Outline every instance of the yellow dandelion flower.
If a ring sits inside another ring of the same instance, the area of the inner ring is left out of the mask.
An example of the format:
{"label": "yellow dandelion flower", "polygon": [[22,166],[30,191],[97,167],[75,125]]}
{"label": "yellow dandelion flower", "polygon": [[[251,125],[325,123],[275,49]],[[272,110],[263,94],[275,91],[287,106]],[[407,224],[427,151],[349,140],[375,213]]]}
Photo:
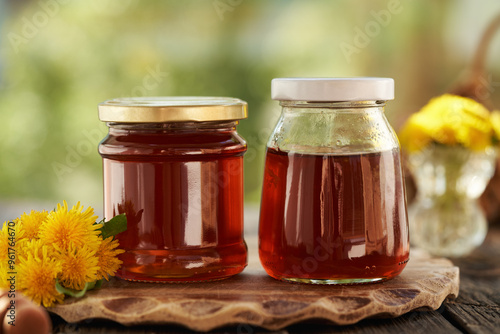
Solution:
{"label": "yellow dandelion flower", "polygon": [[436,141],[440,143],[452,146],[457,144],[457,131],[458,129],[452,124],[450,124],[442,123],[439,128],[438,128],[434,131],[433,132],[432,138]]}
{"label": "yellow dandelion flower", "polygon": [[[98,216],[94,215],[94,211],[92,207],[88,207],[85,211],[82,212],[83,208],[83,205],[82,207],[79,201],[75,206],[74,205],[70,211],[74,213],[79,214],[85,219],[87,219],[94,222],[98,219]],[[67,206],[66,202],[64,200],[64,204]]]}
{"label": "yellow dandelion flower", "polygon": [[46,219],[40,228],[39,238],[47,245],[53,244],[62,249],[67,249],[71,245],[78,247],[88,246],[92,249],[97,249],[99,245],[99,233],[98,229],[102,227],[102,224],[94,224],[97,218],[94,214],[93,209],[90,207],[82,213],[82,208],[79,203],[70,210],[69,210],[66,202],[64,201],[63,205],[58,204],[57,209],[49,213]]}
{"label": "yellow dandelion flower", "polygon": [[[11,222],[4,222],[1,228],[0,233],[0,261],[4,262],[8,260],[8,251],[10,247],[17,250],[19,242],[24,236],[24,231],[20,227],[18,219]],[[16,247],[11,247],[13,243]]]}
{"label": "yellow dandelion flower", "polygon": [[488,109],[478,102],[472,99],[456,95],[448,94],[443,94],[443,95],[433,98],[422,108],[420,112],[425,113],[429,113],[435,116],[449,116],[457,112],[464,113],[482,120],[487,121],[489,117],[489,113]]}
{"label": "yellow dandelion flower", "polygon": [[21,228],[24,230],[24,238],[32,239],[37,238],[39,233],[39,229],[41,225],[47,217],[49,213],[45,210],[39,211],[32,210],[30,214],[23,213],[19,218]]}
{"label": "yellow dandelion flower", "polygon": [[489,111],[480,103],[469,98],[449,94],[445,94],[432,99],[418,113],[414,114],[410,117],[400,133],[402,146],[409,151],[414,151],[423,149],[428,143],[435,142],[451,146],[456,145],[460,145],[473,150],[483,150],[492,145],[492,137],[493,129]]}
{"label": "yellow dandelion flower", "polygon": [[7,260],[8,256],[8,245],[9,241],[8,228],[7,226],[8,222],[4,222],[0,231],[0,262],[3,263]]}
{"label": "yellow dandelion flower", "polygon": [[468,128],[464,135],[459,134],[460,141],[464,146],[469,148],[475,151],[480,151],[492,145],[492,138],[491,134],[488,134],[482,131],[472,128]]}
{"label": "yellow dandelion flower", "polygon": [[399,138],[402,146],[411,152],[422,150],[426,146],[432,141],[432,137],[428,129],[428,123],[425,116],[419,113],[414,113],[409,119],[399,134]]}
{"label": "yellow dandelion flower", "polygon": [[74,245],[70,245],[67,251],[63,250],[59,256],[62,266],[62,270],[58,277],[61,284],[68,288],[78,290],[82,290],[87,282],[91,282],[96,280],[96,274],[99,269],[98,264],[98,259],[95,255],[96,251],[86,246],[80,247],[75,247]]}
{"label": "yellow dandelion flower", "polygon": [[57,257],[55,251],[54,247],[51,245],[46,245],[39,239],[33,239],[29,240],[25,238],[18,241],[17,246],[16,252],[18,257],[26,257],[30,254],[34,256],[43,257],[43,251],[44,249],[48,257]]}
{"label": "yellow dandelion flower", "polygon": [[50,252],[48,247],[39,241],[26,243],[25,256],[19,256],[19,263],[16,267],[18,275],[17,285],[17,289],[30,299],[35,303],[47,307],[53,306],[57,302],[63,302],[64,295],[56,291],[55,284],[55,280],[62,268],[61,263],[55,258],[50,256]]}
{"label": "yellow dandelion flower", "polygon": [[126,252],[121,249],[116,249],[119,245],[118,240],[113,240],[113,237],[110,237],[102,241],[96,254],[98,258],[98,265],[100,269],[97,274],[97,280],[104,278],[109,281],[109,276],[114,276],[116,271],[120,268],[122,261],[117,258],[117,255]]}
{"label": "yellow dandelion flower", "polygon": [[8,266],[7,262],[4,261],[0,261],[0,289],[9,289],[10,287],[10,283],[8,280],[10,275],[7,273],[12,272],[8,267]]}

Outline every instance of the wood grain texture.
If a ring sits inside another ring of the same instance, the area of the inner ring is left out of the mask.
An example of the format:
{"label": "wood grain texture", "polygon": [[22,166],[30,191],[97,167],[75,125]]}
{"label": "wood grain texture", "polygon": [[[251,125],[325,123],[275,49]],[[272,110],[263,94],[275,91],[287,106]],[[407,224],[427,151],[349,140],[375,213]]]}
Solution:
{"label": "wood grain texture", "polygon": [[[396,318],[375,318],[365,319],[353,325],[339,326],[328,324],[323,321],[305,322],[299,323],[280,330],[270,331],[254,326],[243,324],[219,328],[208,333],[215,334],[309,334],[313,333],[318,334],[396,334],[404,333],[419,334],[459,334],[464,333],[455,327],[442,316],[443,307],[435,311],[414,311]],[[172,325],[139,325],[125,326],[109,321],[92,320],[81,324],[70,324],[60,321],[53,333],[62,334],[157,334],[195,334],[200,333],[183,327]]]}
{"label": "wood grain texture", "polygon": [[449,260],[429,257],[424,252],[412,251],[411,259],[403,273],[394,279],[383,283],[351,286],[321,286],[284,283],[270,278],[260,267],[252,254],[249,267],[241,274],[223,281],[189,284],[171,284],[135,283],[114,279],[107,283],[102,289],[90,292],[82,299],[69,299],[63,304],[49,310],[71,323],[97,318],[112,320],[125,325],[154,324],[172,324],[184,326],[194,330],[205,331],[224,326],[237,325],[251,325],[273,330],[277,330],[302,321],[328,322],[341,325],[352,324],[369,317],[396,317],[416,309],[437,309],[447,297],[454,297],[458,295],[459,271]]}
{"label": "wood grain texture", "polygon": [[467,257],[458,259],[452,259],[454,263],[459,266],[461,271],[460,296],[455,300],[445,304],[445,311],[443,314],[449,321],[453,323],[465,333],[500,333],[500,229],[491,229],[483,245]]}
{"label": "wood grain texture", "polygon": [[477,305],[467,305],[455,303],[450,303],[446,306],[448,319],[455,323],[467,333],[496,333],[500,332],[500,307]]}

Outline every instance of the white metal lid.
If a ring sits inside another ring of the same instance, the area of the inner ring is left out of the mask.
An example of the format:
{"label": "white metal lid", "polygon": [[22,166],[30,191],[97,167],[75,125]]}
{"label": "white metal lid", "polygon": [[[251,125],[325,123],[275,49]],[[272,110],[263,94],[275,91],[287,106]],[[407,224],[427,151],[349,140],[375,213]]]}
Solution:
{"label": "white metal lid", "polygon": [[312,101],[327,101],[331,102],[338,101],[358,101],[381,100],[394,100],[394,80],[390,78],[364,77],[355,77],[353,78],[276,78],[272,80],[271,89],[271,95],[273,100]]}

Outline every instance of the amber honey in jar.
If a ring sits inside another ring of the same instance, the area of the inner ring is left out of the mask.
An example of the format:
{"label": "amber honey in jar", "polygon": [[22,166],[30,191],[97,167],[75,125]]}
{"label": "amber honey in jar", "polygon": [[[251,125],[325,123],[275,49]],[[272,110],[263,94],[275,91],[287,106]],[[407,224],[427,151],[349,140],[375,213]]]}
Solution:
{"label": "amber honey in jar", "polygon": [[135,281],[176,282],[192,282],[227,278],[242,271],[247,263],[247,249],[243,236],[243,156],[246,150],[246,143],[236,130],[238,121],[247,117],[247,103],[239,99],[212,97],[145,97],[141,98],[123,98],[106,101],[99,105],[99,118],[109,126],[109,133],[99,146],[99,152],[103,159],[104,183],[104,207],[106,220],[124,212],[127,217],[128,230],[117,235],[121,247],[126,252],[120,255],[123,265],[116,275],[123,279]]}
{"label": "amber honey in jar", "polygon": [[285,78],[272,80],[272,98],[281,102],[282,113],[267,145],[267,149],[261,205],[259,233],[259,252],[261,263],[270,276],[285,281],[324,284],[350,284],[375,282],[390,279],[401,273],[409,258],[409,240],[404,181],[402,172],[399,142],[384,114],[385,100],[393,100],[394,84],[391,78]]}

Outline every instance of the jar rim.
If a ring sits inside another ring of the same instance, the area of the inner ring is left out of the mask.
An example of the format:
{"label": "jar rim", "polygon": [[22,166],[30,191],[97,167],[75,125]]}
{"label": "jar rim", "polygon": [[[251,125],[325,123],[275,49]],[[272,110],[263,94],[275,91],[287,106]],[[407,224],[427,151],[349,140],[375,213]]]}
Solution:
{"label": "jar rim", "polygon": [[386,100],[356,101],[308,101],[286,100],[280,100],[279,102],[281,107],[287,108],[310,109],[319,109],[324,113],[324,109],[341,110],[345,109],[349,110],[356,109],[379,108],[384,108],[386,105]]}
{"label": "jar rim", "polygon": [[168,96],[164,97],[127,97],[108,100],[98,104],[99,120],[106,122],[139,123],[187,122],[186,121],[198,122],[228,120],[237,120],[247,118],[247,102],[236,98],[226,97],[184,96]]}

